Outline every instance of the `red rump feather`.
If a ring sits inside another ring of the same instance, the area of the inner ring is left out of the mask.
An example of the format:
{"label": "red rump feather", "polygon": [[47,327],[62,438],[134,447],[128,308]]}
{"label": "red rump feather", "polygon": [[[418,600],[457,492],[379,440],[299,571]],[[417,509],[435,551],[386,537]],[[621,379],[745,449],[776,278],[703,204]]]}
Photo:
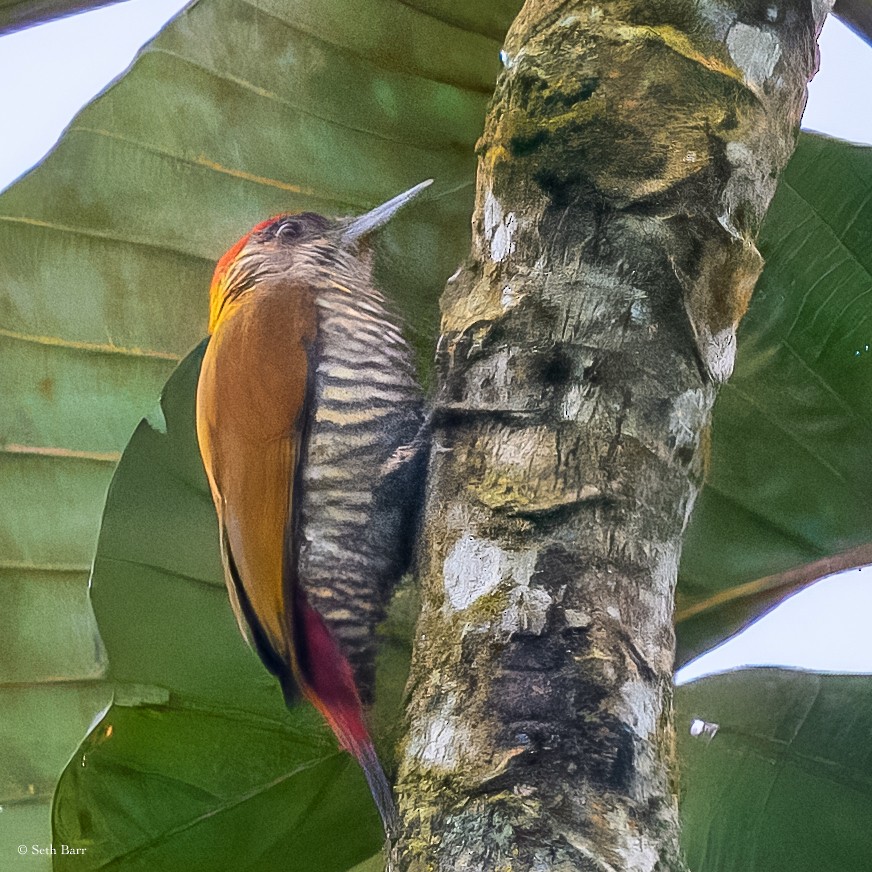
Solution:
{"label": "red rump feather", "polygon": [[362,704],[355,685],[352,669],[319,613],[309,605],[303,592],[297,587],[296,594],[297,628],[302,638],[297,646],[304,694],[321,713],[330,726],[343,748],[355,756],[362,768],[388,833],[394,832],[398,818],[389,784],[380,764],[365,723]]}

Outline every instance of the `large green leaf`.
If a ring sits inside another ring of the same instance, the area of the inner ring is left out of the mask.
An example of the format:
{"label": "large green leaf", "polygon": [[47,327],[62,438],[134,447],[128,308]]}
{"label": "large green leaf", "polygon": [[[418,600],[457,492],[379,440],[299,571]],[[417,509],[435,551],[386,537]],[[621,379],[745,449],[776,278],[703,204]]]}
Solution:
{"label": "large green leaf", "polygon": [[[70,761],[55,796],[54,842],[88,849],[85,856],[71,854],[54,857],[55,869],[198,870],[205,872],[276,869],[279,857],[295,858],[292,868],[342,872],[378,851],[382,829],[360,770],[347,754],[341,753],[320,717],[306,704],[287,711],[278,686],[243,640],[229,609],[217,549],[217,526],[193,428],[196,383],[205,342],[178,367],[166,386],[159,406],[140,424],[123,455],[109,490],[91,583],[94,608],[109,657],[115,702]],[[342,840],[327,838],[341,829]]]}
{"label": "large green leaf", "polygon": [[[280,211],[306,208],[334,214],[358,212],[429,176],[437,178],[429,198],[409,208],[382,234],[378,255],[379,281],[402,308],[426,374],[438,318],[437,294],[468,248],[475,143],[498,64],[499,41],[519,2],[478,3],[372,0],[365,3],[205,0],[182,15],[143,52],[129,74],[81,114],[45,163],[0,197],[0,245],[7,254],[0,270],[0,356],[15,382],[3,396],[0,441],[5,513],[0,596],[12,605],[17,647],[1,694],[7,697],[5,725],[33,761],[49,743],[55,750],[38,773],[3,764],[17,779],[0,797],[0,804],[25,803],[34,843],[48,843],[45,809],[54,774],[108,697],[100,678],[106,665],[83,593],[105,491],[120,449],[177,362],[204,334],[208,280],[215,260],[251,223]],[[108,517],[95,575],[95,599],[120,696],[101,726],[115,726],[136,701],[155,707],[171,703],[191,712],[232,705],[246,717],[285,718],[269,676],[239,643],[216,572],[214,541],[197,552],[187,531],[209,506],[199,480],[191,510],[184,499],[134,493],[121,515]],[[68,836],[96,841],[119,822],[67,815],[71,793],[86,796],[83,775],[104,778],[108,743],[81,772],[70,768],[59,796],[58,825]],[[0,843],[4,857],[20,843],[21,822],[5,828]],[[32,716],[61,692],[74,697],[52,717]],[[196,650],[209,650],[221,680],[197,670]],[[138,526],[150,545],[112,548],[131,530]],[[353,766],[341,774],[350,796],[363,784]],[[104,592],[102,580],[119,579],[113,593]]]}
{"label": "large green leaf", "polygon": [[[128,75],[81,114],[44,164],[0,197],[0,245],[6,254],[0,273],[0,354],[9,389],[0,398],[3,535],[0,539],[0,603],[15,646],[0,679],[5,728],[17,737],[18,764],[4,756],[0,850],[6,857],[21,842],[48,843],[48,803],[54,777],[108,696],[99,680],[105,665],[84,593],[103,499],[117,455],[140,416],[151,406],[173,365],[204,334],[207,286],[214,259],[255,221],[279,211],[306,208],[338,213],[359,211],[430,175],[437,178],[431,201],[408,208],[382,237],[381,281],[403,305],[423,362],[431,357],[438,291],[467,248],[474,144],[498,61],[499,39],[518,3],[495,2],[476,10],[458,2],[409,4],[393,0],[353,3],[208,0],[185,13],[143,52]],[[205,692],[187,654],[168,665],[142,623],[123,621],[106,606],[103,625],[117,676],[146,683],[156,679],[193,697]],[[205,600],[223,608],[221,588],[202,585],[174,590],[172,573],[164,579],[163,604],[188,606],[186,626],[172,607],[156,622],[202,644],[216,644],[213,622],[196,611]],[[258,664],[250,659],[212,688],[250,712],[274,705],[272,686]],[[194,554],[178,520],[188,511],[181,500],[173,520],[146,515],[166,536],[162,552],[183,554],[194,579],[216,568],[215,554]],[[147,571],[134,560],[154,558],[154,552],[123,555],[129,618],[155,612],[137,584]],[[229,623],[224,638],[229,646],[238,641]]]}
{"label": "large green leaf", "polygon": [[[872,868],[872,755],[870,751],[870,725],[872,721],[872,679],[867,676],[839,676],[771,669],[754,669],[714,676],[677,689],[681,787],[682,842],[693,872],[866,872]],[[693,738],[689,729],[694,720],[718,725],[713,738],[708,730]]]}
{"label": "large green leaf", "polygon": [[872,148],[804,134],[781,182],[761,232],[760,247],[767,264],[740,332],[736,374],[722,390],[714,411],[710,468],[685,540],[680,579],[678,616],[679,662],[683,662],[728,637],[783,598],[826,572],[872,561],[872,526],[872,465],[868,462],[872,434],[872,196]]}
{"label": "large green leaf", "polygon": [[175,704],[167,705],[113,706],[82,745],[59,783],[56,800],[54,842],[87,848],[84,855],[55,856],[55,870],[105,869],[150,872],[271,872],[278,869],[344,872],[380,849],[381,825],[356,762],[323,738],[313,711],[302,707],[278,723],[227,710],[213,711]]}

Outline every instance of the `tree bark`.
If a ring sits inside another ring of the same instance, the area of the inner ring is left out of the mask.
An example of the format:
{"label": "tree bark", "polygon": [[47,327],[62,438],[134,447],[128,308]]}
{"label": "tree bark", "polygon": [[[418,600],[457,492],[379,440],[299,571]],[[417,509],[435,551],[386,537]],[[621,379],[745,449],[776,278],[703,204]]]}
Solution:
{"label": "tree bark", "polygon": [[754,239],[794,142],[816,58],[815,38],[830,4],[824,0],[696,2],[677,0],[582,3],[528,0],[505,40],[502,72],[480,142],[472,256],[445,288],[438,360],[439,383],[421,559],[422,604],[410,681],[409,719],[398,788],[404,829],[392,856],[399,870],[506,870],[632,872],[680,870],[672,724],[673,599],[682,535],[700,485],[707,426],[717,386],[732,370],[736,330],[762,266]]}

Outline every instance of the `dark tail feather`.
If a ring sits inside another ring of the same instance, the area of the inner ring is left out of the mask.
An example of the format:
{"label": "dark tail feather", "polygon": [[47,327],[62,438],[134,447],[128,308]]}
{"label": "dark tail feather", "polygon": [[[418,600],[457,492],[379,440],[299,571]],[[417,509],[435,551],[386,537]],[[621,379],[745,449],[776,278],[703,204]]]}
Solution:
{"label": "dark tail feather", "polygon": [[305,695],[323,715],[344,749],[352,753],[361,765],[388,836],[396,832],[398,816],[391,789],[375,751],[365,723],[363,707],[355,685],[352,668],[318,612],[309,605],[302,591],[298,587],[296,595],[296,622],[295,645],[302,689]]}
{"label": "dark tail feather", "polygon": [[399,817],[392,790],[373,746],[370,741],[365,747],[355,754],[362,768],[376,805],[381,816],[385,832],[388,838],[396,836],[399,829]]}

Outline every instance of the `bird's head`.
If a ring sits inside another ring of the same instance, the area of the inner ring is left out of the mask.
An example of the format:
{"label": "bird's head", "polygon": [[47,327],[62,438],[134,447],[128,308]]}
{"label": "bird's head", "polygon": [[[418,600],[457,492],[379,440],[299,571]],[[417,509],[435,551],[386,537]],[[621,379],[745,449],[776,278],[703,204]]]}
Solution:
{"label": "bird's head", "polygon": [[314,281],[321,275],[359,257],[361,245],[373,231],[385,224],[399,209],[432,183],[432,179],[419,184],[362,215],[348,218],[329,218],[310,212],[279,215],[261,222],[233,245],[218,261],[211,285],[209,332],[213,332],[226,303],[265,281],[289,276],[303,281]]}

